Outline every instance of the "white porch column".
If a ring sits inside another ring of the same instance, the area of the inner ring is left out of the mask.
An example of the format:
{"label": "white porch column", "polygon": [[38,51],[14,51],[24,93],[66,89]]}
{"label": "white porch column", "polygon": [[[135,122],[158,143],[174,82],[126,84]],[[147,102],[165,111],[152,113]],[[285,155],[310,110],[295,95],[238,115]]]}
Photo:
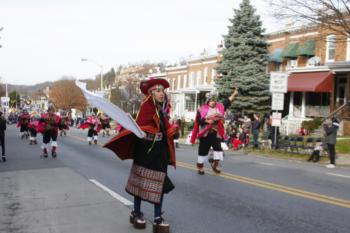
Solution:
{"label": "white porch column", "polygon": [[306,108],[306,93],[304,92],[302,92],[302,100],[301,113],[301,117],[304,118],[305,118]]}
{"label": "white porch column", "polygon": [[294,116],[294,92],[290,92],[289,110],[289,112],[287,120],[286,134],[289,135],[290,133],[290,118],[291,120]]}
{"label": "white porch column", "polygon": [[294,92],[290,92],[290,96],[289,107],[289,116],[293,116],[294,112]]}
{"label": "white porch column", "polygon": [[182,93],[182,98],[183,96],[182,101],[183,104],[182,105],[182,110],[181,117],[185,117],[185,106],[186,104],[185,93]]}
{"label": "white porch column", "polygon": [[195,96],[195,107],[194,111],[196,114],[197,110],[197,102],[198,92],[196,89]]}

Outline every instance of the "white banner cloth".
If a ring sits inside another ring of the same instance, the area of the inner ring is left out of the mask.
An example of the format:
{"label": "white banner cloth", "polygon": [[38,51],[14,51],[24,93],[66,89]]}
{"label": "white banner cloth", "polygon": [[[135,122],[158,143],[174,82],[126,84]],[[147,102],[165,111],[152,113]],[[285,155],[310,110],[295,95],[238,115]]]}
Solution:
{"label": "white banner cloth", "polygon": [[127,129],[134,133],[137,137],[142,138],[145,136],[145,132],[142,131],[130,114],[125,112],[117,106],[107,101],[103,98],[96,94],[91,92],[86,89],[86,83],[81,82],[76,80],[75,83],[82,91],[86,99],[91,105],[100,109],[111,117],[117,120],[117,122]]}

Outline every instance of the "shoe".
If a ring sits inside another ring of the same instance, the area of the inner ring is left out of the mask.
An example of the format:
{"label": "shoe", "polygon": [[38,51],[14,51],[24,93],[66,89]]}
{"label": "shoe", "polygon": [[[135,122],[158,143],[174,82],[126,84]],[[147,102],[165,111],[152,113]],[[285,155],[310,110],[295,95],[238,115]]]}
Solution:
{"label": "shoe", "polygon": [[44,149],[43,152],[43,157],[46,158],[48,157],[48,154],[47,149]]}
{"label": "shoe", "polygon": [[204,165],[199,163],[197,163],[198,174],[203,175],[205,174],[204,169]]}
{"label": "shoe", "polygon": [[211,162],[212,170],[217,174],[221,173],[221,169],[219,167],[219,161],[218,160],[214,160],[212,164]]}
{"label": "shoe", "polygon": [[92,145],[91,141],[89,141],[88,144],[91,145]]}
{"label": "shoe", "polygon": [[134,211],[132,211],[129,218],[130,223],[133,224],[134,228],[137,229],[145,229],[146,227],[146,220],[145,220],[142,212],[138,213],[137,213]]}
{"label": "shoe", "polygon": [[333,164],[330,164],[326,165],[326,168],[335,168],[335,165]]}
{"label": "shoe", "polygon": [[57,153],[56,152],[52,152],[52,157],[55,158],[57,157]]}
{"label": "shoe", "polygon": [[7,161],[5,156],[3,155],[2,157],[2,161],[5,162]]}
{"label": "shoe", "polygon": [[203,170],[198,170],[198,174],[200,175],[204,175],[205,173],[205,171]]}
{"label": "shoe", "polygon": [[94,140],[94,144],[97,145],[97,140]]}
{"label": "shoe", "polygon": [[153,233],[169,233],[170,231],[170,225],[167,223],[165,221],[162,217],[159,217],[155,218],[153,225]]}

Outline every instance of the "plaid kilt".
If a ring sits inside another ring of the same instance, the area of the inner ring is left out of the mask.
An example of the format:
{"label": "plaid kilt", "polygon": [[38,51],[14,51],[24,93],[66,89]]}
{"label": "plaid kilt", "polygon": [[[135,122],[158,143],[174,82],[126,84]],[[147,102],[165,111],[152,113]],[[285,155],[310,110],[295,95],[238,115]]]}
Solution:
{"label": "plaid kilt", "polygon": [[164,172],[149,169],[138,165],[134,163],[132,167],[126,187],[126,191],[132,195],[137,196],[144,200],[148,201],[152,203],[159,203],[163,193],[163,189],[166,173]]}

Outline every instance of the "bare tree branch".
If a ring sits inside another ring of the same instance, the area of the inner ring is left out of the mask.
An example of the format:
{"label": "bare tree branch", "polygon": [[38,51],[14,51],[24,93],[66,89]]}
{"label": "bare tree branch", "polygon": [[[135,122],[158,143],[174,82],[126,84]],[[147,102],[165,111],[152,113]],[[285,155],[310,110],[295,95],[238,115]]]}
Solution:
{"label": "bare tree branch", "polygon": [[269,3],[272,15],[278,19],[287,20],[291,20],[305,24],[319,25],[330,30],[342,35],[347,38],[350,37],[350,0],[307,0],[309,1],[301,0],[264,0]]}

